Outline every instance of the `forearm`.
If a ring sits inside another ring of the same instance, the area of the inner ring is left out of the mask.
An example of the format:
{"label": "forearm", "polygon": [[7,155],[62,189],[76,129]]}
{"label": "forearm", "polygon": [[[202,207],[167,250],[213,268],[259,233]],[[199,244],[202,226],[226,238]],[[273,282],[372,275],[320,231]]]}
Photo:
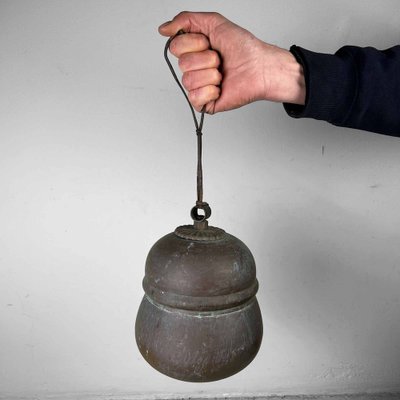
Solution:
{"label": "forearm", "polygon": [[307,97],[304,107],[291,104],[285,104],[286,111],[293,117],[298,118],[305,117],[324,120],[339,126],[354,128],[400,137],[400,45],[384,51],[380,51],[373,48],[363,48],[352,46],[342,47],[335,55],[316,53],[294,46],[290,49],[303,66],[305,77]]}

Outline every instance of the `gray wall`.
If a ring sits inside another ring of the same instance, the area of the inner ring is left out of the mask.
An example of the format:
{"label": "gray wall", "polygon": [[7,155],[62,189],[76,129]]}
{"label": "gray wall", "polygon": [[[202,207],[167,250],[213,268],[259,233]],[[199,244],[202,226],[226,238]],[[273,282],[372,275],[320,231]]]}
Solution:
{"label": "gray wall", "polygon": [[315,51],[331,52],[346,44],[387,48],[399,42],[400,3],[396,1],[201,1],[2,1],[0,8],[0,393],[98,392],[179,393],[317,393],[354,392],[399,389],[400,379],[400,139],[334,127],[319,121],[289,119],[279,104],[259,103],[234,111],[206,118],[204,132],[205,196],[214,210],[211,222],[246,241],[256,257],[260,287],[259,297],[265,324],[265,335],[259,355],[246,370],[229,379],[209,384],[185,384],[160,375],[144,362],[135,346],[133,330],[136,312],[142,296],[141,282],[147,251],[158,238],[184,223],[189,223],[188,212],[195,199],[195,139],[190,114],[161,56],[165,40],[157,35],[157,26],[183,9],[219,11],[267,41],[288,48],[293,42]]}

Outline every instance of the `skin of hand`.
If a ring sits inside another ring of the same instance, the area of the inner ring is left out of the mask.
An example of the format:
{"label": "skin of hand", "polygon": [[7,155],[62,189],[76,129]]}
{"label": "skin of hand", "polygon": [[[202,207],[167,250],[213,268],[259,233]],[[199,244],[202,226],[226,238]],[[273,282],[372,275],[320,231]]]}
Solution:
{"label": "skin of hand", "polygon": [[306,92],[303,71],[301,66],[289,51],[261,41],[248,31],[233,23],[218,13],[198,12],[181,12],[171,20],[159,26],[159,33],[164,36],[172,36],[182,29],[185,33],[174,38],[170,45],[170,52],[178,58],[179,67],[182,72],[182,84],[188,92],[189,100],[197,111],[201,110],[204,105],[207,113],[212,114],[237,108],[258,100],[266,100],[304,105]]}

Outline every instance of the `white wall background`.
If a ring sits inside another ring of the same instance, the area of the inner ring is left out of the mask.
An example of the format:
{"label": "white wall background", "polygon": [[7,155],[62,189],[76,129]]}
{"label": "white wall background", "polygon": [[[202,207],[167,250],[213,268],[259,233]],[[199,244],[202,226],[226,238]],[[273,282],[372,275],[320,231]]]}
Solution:
{"label": "white wall background", "polygon": [[400,139],[334,127],[319,121],[289,119],[279,104],[260,103],[205,119],[205,195],[214,212],[211,222],[244,240],[256,256],[260,286],[259,298],[265,325],[265,335],[258,358],[244,371],[231,378],[211,384],[185,384],[160,375],[143,361],[136,347],[133,331],[135,316],[143,293],[141,287],[145,259],[151,244],[178,225],[190,222],[188,213],[195,199],[195,139],[190,114],[161,56],[165,39],[158,36],[157,27],[183,9],[219,11],[265,40],[287,48],[294,43],[315,51],[332,52],[345,44],[386,48],[399,43],[400,2],[396,1],[201,1],[10,1],[1,0],[0,9],[0,392],[5,398],[23,393],[39,396],[48,393],[88,392],[103,393],[315,393],[356,392],[400,389]]}

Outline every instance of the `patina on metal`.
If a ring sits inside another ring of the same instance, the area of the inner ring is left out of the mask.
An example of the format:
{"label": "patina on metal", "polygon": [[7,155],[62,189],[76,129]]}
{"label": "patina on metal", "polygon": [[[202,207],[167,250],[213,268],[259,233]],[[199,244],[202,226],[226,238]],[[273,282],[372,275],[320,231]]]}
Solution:
{"label": "patina on metal", "polygon": [[157,241],[151,249],[147,257],[143,285],[145,293],[138,312],[135,327],[136,342],[141,353],[148,363],[164,374],[183,381],[198,382],[214,381],[233,375],[247,366],[257,354],[261,343],[263,331],[261,312],[255,295],[258,289],[255,261],[250,251],[244,243],[220,228],[209,226],[207,221],[211,214],[211,208],[203,199],[202,162],[202,130],[204,115],[203,108],[199,124],[193,109],[168,60],[167,53],[171,39],[166,43],[165,56],[176,81],[185,95],[193,113],[198,141],[197,200],[190,213],[194,224],[180,226]]}

